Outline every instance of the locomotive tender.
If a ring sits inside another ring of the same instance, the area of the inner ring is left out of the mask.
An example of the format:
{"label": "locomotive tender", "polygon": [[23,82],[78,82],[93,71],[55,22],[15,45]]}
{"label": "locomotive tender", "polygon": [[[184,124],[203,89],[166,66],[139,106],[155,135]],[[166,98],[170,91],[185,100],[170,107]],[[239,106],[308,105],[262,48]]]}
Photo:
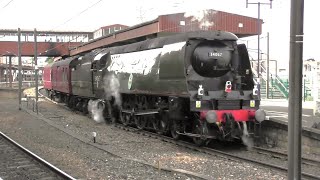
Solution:
{"label": "locomotive tender", "polygon": [[182,135],[190,136],[196,144],[202,145],[211,139],[232,140],[246,136],[253,136],[265,118],[265,112],[259,108],[260,100],[258,90],[254,84],[253,76],[246,47],[242,44],[237,44],[237,37],[232,33],[220,31],[200,31],[183,33],[170,36],[151,39],[131,44],[94,50],[86,54],[72,57],[56,62],[44,71],[50,71],[51,89],[45,87],[51,95],[68,104],[69,107],[88,113],[88,105],[92,100],[96,100],[99,109],[103,110],[104,119],[111,121],[118,121],[126,125],[133,125],[140,129],[152,129],[160,133],[170,133],[176,140]]}

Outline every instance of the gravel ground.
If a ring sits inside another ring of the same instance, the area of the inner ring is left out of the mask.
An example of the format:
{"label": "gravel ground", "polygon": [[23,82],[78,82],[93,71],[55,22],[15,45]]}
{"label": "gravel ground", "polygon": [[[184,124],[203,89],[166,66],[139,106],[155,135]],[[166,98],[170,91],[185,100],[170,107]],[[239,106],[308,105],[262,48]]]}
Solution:
{"label": "gravel ground", "polygon": [[112,155],[87,144],[82,142],[51,126],[47,123],[28,114],[23,111],[18,111],[18,102],[14,94],[0,91],[0,124],[1,122],[0,130],[18,142],[38,155],[64,171],[78,179],[193,179],[181,174],[173,173],[161,171],[160,172],[156,169],[137,162],[124,159]]}
{"label": "gravel ground", "polygon": [[[88,142],[92,141],[92,132],[97,132],[97,144],[111,153],[131,159],[137,159],[155,165],[159,163],[161,167],[181,169],[209,176],[214,179],[286,179],[286,174],[248,163],[228,160],[224,158],[206,155],[155,139],[119,129],[104,123],[97,123],[88,117],[76,112],[72,112],[63,107],[44,101],[39,104],[39,112],[58,128],[72,133]],[[139,163],[112,156],[110,154],[88,145],[61,132],[38,119],[34,120],[22,121],[16,117],[15,120],[1,120],[7,123],[2,123],[1,130],[9,132],[22,142],[27,145],[38,151],[40,156],[45,155],[48,160],[54,164],[62,165],[67,172],[78,177],[87,179],[91,178],[112,179],[189,179],[187,176],[179,174],[159,172],[153,168],[145,166]],[[3,99],[0,103],[3,107]]]}

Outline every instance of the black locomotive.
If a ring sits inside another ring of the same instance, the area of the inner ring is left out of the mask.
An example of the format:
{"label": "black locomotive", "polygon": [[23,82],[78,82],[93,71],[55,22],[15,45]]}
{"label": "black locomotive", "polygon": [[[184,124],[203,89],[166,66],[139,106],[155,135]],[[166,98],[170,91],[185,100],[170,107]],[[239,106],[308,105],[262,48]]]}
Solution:
{"label": "black locomotive", "polygon": [[237,37],[232,33],[220,31],[203,31],[199,32],[189,32],[170,36],[151,39],[141,42],[121,46],[98,49],[83,55],[76,56],[56,63],[66,62],[64,66],[66,70],[56,74],[52,73],[52,76],[65,76],[65,78],[51,78],[63,80],[70,88],[70,92],[61,92],[53,86],[50,90],[53,95],[66,102],[70,107],[88,113],[88,104],[91,111],[94,100],[98,109],[102,110],[104,119],[111,122],[118,121],[126,125],[132,125],[142,129],[152,129],[160,133],[168,133],[177,139],[182,135],[191,136],[196,144],[201,145],[212,139],[233,140],[242,136],[252,136],[257,128],[265,118],[265,112],[259,108],[260,101],[257,90],[253,80],[253,76],[246,47],[242,44],[237,44]]}

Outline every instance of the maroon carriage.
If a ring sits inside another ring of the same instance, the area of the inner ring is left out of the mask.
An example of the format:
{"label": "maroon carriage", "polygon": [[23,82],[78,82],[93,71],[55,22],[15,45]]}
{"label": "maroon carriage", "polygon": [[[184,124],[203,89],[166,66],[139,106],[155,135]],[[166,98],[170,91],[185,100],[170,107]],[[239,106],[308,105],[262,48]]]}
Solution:
{"label": "maroon carriage", "polygon": [[60,98],[64,98],[60,100],[62,100],[66,97],[72,94],[71,78],[71,74],[70,63],[76,58],[74,57],[70,57],[72,58],[67,58],[63,60],[58,61],[54,63],[53,64],[51,68],[52,74],[51,78],[52,84],[52,88],[56,97]]}
{"label": "maroon carriage", "polygon": [[51,74],[52,76],[51,70],[53,63],[49,63],[51,64],[48,64],[44,67],[43,72],[43,81],[44,89],[48,90],[48,91],[52,90]]}

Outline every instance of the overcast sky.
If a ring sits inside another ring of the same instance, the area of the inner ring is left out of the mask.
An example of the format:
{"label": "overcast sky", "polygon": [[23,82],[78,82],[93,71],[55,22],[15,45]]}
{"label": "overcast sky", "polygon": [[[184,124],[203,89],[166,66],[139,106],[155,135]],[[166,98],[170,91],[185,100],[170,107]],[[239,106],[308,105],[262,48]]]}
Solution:
{"label": "overcast sky", "polygon": [[[0,24],[0,29],[15,29],[19,27],[23,29],[58,30],[92,31],[99,28],[99,27],[117,23],[131,26],[146,21],[154,19],[159,15],[163,14],[194,11],[195,10],[212,9],[254,17],[257,17],[257,5],[250,5],[246,9],[246,0],[118,0],[114,1],[106,0],[0,0],[0,15],[1,19]],[[277,59],[281,65],[288,65],[289,51],[290,8],[290,0],[273,0],[273,9],[266,5],[261,6],[261,17],[264,21],[262,38],[266,35],[266,32],[270,32],[270,55],[272,59]],[[319,30],[317,20],[320,4],[320,0],[305,0],[304,33],[305,33],[304,42],[304,59],[313,58],[320,60],[320,54],[317,46],[320,40],[320,36],[317,34]],[[257,49],[257,37],[249,37],[249,48]],[[266,38],[261,39],[261,50],[266,53]],[[256,58],[257,55],[252,50],[251,55]],[[260,0],[260,2],[269,2],[269,0]],[[249,0],[249,2],[256,2],[259,0]]]}

